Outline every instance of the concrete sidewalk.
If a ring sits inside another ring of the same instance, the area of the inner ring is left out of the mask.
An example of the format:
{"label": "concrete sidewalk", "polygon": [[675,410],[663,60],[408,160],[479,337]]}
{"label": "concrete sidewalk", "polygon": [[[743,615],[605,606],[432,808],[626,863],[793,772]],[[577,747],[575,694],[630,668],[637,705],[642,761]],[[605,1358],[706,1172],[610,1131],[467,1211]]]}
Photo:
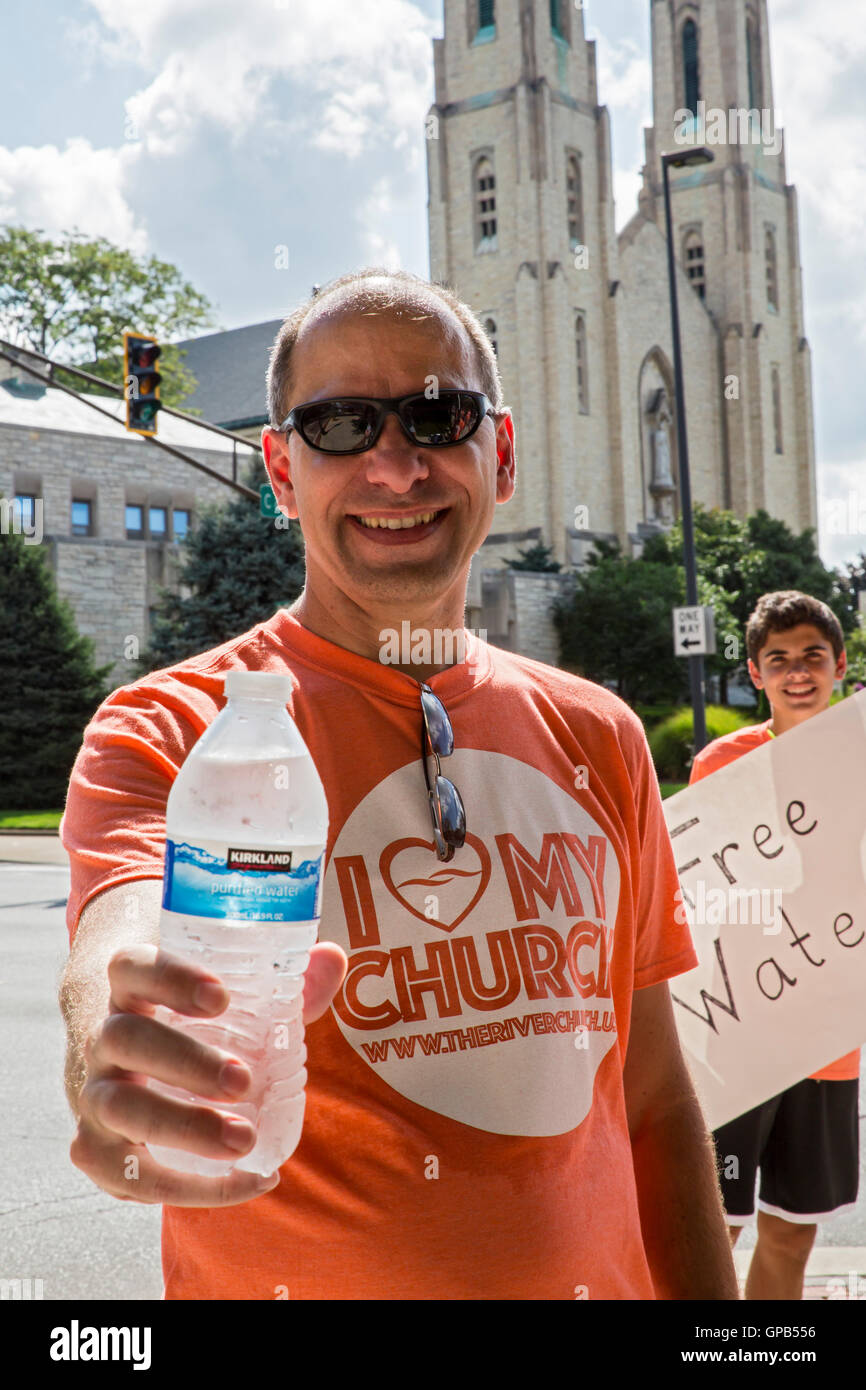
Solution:
{"label": "concrete sidewalk", "polygon": [[2,833],[0,837],[0,863],[45,864],[68,865],[68,857],[57,834],[12,834]]}
{"label": "concrete sidewalk", "polygon": [[[804,1290],[804,1300],[847,1300],[854,1299],[866,1301],[866,1247],[825,1246],[813,1248],[807,1267]],[[734,1250],[734,1261],[742,1295],[753,1249]]]}

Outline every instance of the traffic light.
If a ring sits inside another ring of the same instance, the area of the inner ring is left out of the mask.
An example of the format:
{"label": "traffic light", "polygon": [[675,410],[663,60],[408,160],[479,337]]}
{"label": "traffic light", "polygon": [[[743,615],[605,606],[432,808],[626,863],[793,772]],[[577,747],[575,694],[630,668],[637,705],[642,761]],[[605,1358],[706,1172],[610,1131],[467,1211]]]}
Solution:
{"label": "traffic light", "polygon": [[126,332],[124,336],[124,393],[126,401],[126,429],[146,435],[157,435],[157,414],[162,405],[159,399],[159,388],[162,377],[155,368],[162,349],[153,337]]}

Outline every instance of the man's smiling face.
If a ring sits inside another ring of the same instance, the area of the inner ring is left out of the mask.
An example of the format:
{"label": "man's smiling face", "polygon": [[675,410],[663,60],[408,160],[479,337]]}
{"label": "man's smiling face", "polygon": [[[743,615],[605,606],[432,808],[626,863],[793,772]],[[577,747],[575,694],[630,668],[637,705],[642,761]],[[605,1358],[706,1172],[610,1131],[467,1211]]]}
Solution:
{"label": "man's smiling face", "polygon": [[[328,456],[309,447],[294,430],[286,437],[273,431],[264,431],[265,457],[275,494],[289,516],[299,518],[306,546],[308,584],[325,591],[332,584],[359,607],[400,604],[408,618],[413,604],[435,602],[465,580],[471,558],[488,534],[497,502],[507,501],[514,491],[513,427],[508,413],[486,418],[468,441],[448,448],[426,448],[410,441],[396,415],[388,415],[376,445],[361,455]],[[285,411],[299,403],[345,396],[391,398],[424,392],[433,377],[438,388],[482,389],[471,345],[457,318],[443,305],[444,316],[382,310],[369,314],[324,307],[303,325],[291,358],[291,397]]]}
{"label": "man's smiling face", "polygon": [[843,678],[846,668],[846,657],[844,651],[837,660],[830,641],[815,625],[804,623],[783,631],[771,631],[755,662],[749,660],[749,670],[755,687],[765,689],[773,711],[782,715],[785,723],[794,724],[828,708],[835,680]]}

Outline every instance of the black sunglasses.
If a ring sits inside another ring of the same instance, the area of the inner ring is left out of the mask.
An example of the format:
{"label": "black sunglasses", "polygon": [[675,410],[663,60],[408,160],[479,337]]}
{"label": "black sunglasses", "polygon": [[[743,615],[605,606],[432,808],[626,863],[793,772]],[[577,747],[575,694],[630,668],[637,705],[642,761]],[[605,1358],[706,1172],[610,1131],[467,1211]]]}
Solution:
{"label": "black sunglasses", "polygon": [[[421,752],[437,854],[440,860],[447,862],[453,858],[455,851],[464,845],[466,832],[465,813],[461,797],[455,785],[441,774],[440,758],[451,756],[454,748],[453,732],[449,717],[441,702],[428,685],[421,683],[422,725]],[[428,741],[436,762],[436,775],[432,786],[428,770]]]}
{"label": "black sunglasses", "polygon": [[362,453],[374,447],[381,434],[387,414],[397,414],[404,431],[411,441],[424,447],[449,447],[464,442],[474,434],[486,416],[496,414],[489,400],[483,393],[456,389],[442,389],[433,397],[418,393],[399,398],[342,398],[309,402],[295,406],[279,427],[282,432],[296,431],[308,446],[322,453],[340,455]]}

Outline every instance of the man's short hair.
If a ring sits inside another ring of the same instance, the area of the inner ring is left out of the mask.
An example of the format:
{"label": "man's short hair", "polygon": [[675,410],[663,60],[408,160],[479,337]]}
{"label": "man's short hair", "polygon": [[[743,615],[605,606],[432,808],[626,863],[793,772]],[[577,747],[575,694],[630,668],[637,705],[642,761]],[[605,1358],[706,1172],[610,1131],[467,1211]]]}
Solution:
{"label": "man's short hair", "polygon": [[757,664],[758,655],[773,632],[783,632],[801,624],[810,624],[817,628],[830,643],[837,661],[844,648],[844,635],[839,620],[827,604],[800,591],[788,590],[765,594],[759,600],[747,623],[746,632],[746,644],[749,658]]}
{"label": "man's short hair", "polygon": [[[278,428],[288,412],[292,382],[292,353],[303,325],[309,316],[333,298],[334,306],[360,314],[381,311],[410,312],[414,320],[436,314],[447,325],[453,313],[465,331],[478,371],[477,388],[484,392],[495,409],[502,409],[503,395],[496,354],[482,324],[471,309],[444,284],[429,281],[407,271],[369,267],[341,276],[325,285],[300,306],[283,322],[272,349],[267,377],[269,420],[272,428]],[[436,301],[443,307],[437,310]]]}

